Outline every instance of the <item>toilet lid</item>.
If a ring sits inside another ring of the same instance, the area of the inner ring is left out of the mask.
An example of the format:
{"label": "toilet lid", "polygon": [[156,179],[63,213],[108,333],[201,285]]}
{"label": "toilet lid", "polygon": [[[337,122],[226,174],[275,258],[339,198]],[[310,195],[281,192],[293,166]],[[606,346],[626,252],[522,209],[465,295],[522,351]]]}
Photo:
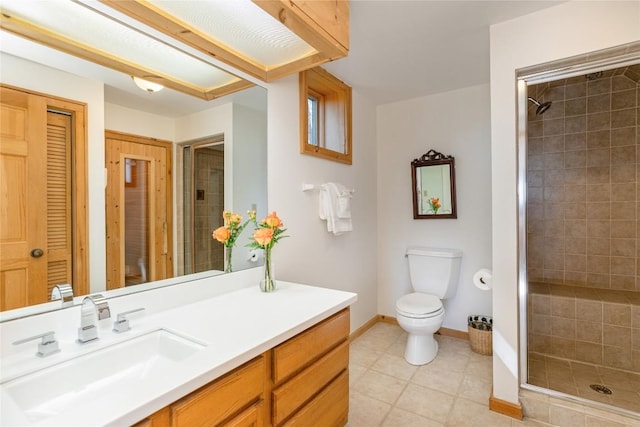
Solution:
{"label": "toilet lid", "polygon": [[396,308],[399,313],[411,317],[428,317],[435,314],[443,309],[442,301],[434,295],[423,293],[411,293],[399,298],[396,303]]}

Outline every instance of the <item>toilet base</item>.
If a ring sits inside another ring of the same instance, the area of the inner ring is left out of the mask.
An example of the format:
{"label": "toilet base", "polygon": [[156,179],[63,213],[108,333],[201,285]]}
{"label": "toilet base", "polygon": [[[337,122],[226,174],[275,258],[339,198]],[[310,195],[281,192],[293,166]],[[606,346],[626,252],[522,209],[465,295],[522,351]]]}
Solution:
{"label": "toilet base", "polygon": [[429,363],[436,357],[438,350],[438,344],[433,335],[434,334],[422,335],[417,335],[409,334],[408,337],[404,356],[406,361],[410,364],[415,365],[423,365]]}

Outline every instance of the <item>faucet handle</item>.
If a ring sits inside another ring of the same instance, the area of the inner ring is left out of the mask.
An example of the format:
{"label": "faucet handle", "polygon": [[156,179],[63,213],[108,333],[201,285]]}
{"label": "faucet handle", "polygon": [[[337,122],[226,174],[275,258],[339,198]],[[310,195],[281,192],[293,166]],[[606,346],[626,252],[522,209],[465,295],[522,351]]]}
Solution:
{"label": "faucet handle", "polygon": [[145,310],[144,308],[139,308],[120,313],[117,315],[117,319],[114,323],[113,332],[120,333],[130,330],[130,326],[129,321],[126,317],[127,316],[134,313]]}
{"label": "faucet handle", "polygon": [[59,344],[56,340],[54,331],[49,331],[44,333],[23,339],[13,342],[13,345],[17,345],[39,339],[43,339],[38,345],[38,352],[35,354],[39,357],[45,357],[60,351]]}

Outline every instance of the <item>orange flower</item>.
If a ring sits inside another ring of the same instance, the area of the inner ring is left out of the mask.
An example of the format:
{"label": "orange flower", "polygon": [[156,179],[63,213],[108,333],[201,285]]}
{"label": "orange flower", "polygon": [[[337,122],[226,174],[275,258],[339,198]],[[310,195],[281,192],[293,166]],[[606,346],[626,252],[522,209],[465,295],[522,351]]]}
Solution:
{"label": "orange flower", "polygon": [[439,208],[441,207],[439,200],[439,198],[435,197],[431,199],[431,203],[434,207]]}
{"label": "orange flower", "polygon": [[220,242],[224,244],[229,239],[231,234],[229,229],[225,226],[222,226],[218,228],[212,233],[212,238],[213,238]]}
{"label": "orange flower", "polygon": [[242,221],[242,216],[238,214],[228,211],[224,210],[226,211],[223,211],[223,217],[225,225],[238,224]]}
{"label": "orange flower", "polygon": [[273,230],[269,228],[259,228],[255,230],[253,237],[254,241],[260,246],[265,247],[270,244],[273,238]]}
{"label": "orange flower", "polygon": [[275,211],[273,211],[262,220],[262,223],[266,224],[269,227],[273,229],[274,228],[281,227],[283,224],[279,217],[277,215]]}

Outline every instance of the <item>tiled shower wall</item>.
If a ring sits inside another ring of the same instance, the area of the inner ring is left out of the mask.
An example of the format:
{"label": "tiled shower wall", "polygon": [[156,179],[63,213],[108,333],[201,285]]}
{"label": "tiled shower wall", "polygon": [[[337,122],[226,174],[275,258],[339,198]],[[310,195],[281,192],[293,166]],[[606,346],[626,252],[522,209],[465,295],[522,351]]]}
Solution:
{"label": "tiled shower wall", "polygon": [[527,271],[529,286],[529,352],[630,371],[640,372],[640,230],[638,207],[640,201],[638,131],[640,120],[640,64],[628,67],[530,86],[527,94],[541,103],[552,101],[551,107],[542,115],[537,115],[534,103],[528,101],[527,186]]}
{"label": "tiled shower wall", "polygon": [[[210,270],[224,270],[224,246],[212,238],[211,234],[215,229],[223,224],[222,214],[224,207],[224,151],[211,148],[204,147],[196,149],[195,160],[192,161],[189,154],[185,154],[185,165],[192,164],[195,169],[194,177],[194,195],[191,191],[191,170],[186,168],[184,177],[185,193],[185,232],[184,237],[185,241],[184,254],[186,274]],[[192,223],[194,227],[193,234],[193,246],[191,240],[191,229]],[[191,204],[193,198],[194,213],[191,212]],[[193,214],[193,224],[189,219]],[[200,190],[200,199],[198,199],[198,190]]]}
{"label": "tiled shower wall", "polygon": [[637,214],[640,188],[637,184],[639,150],[637,150],[638,136],[640,85],[640,65],[531,86],[527,94],[541,102],[552,101],[552,106],[542,115],[536,115],[536,106],[529,101],[527,161],[527,272],[529,281],[585,287],[640,291],[640,265],[638,261],[640,226],[640,218]]}

